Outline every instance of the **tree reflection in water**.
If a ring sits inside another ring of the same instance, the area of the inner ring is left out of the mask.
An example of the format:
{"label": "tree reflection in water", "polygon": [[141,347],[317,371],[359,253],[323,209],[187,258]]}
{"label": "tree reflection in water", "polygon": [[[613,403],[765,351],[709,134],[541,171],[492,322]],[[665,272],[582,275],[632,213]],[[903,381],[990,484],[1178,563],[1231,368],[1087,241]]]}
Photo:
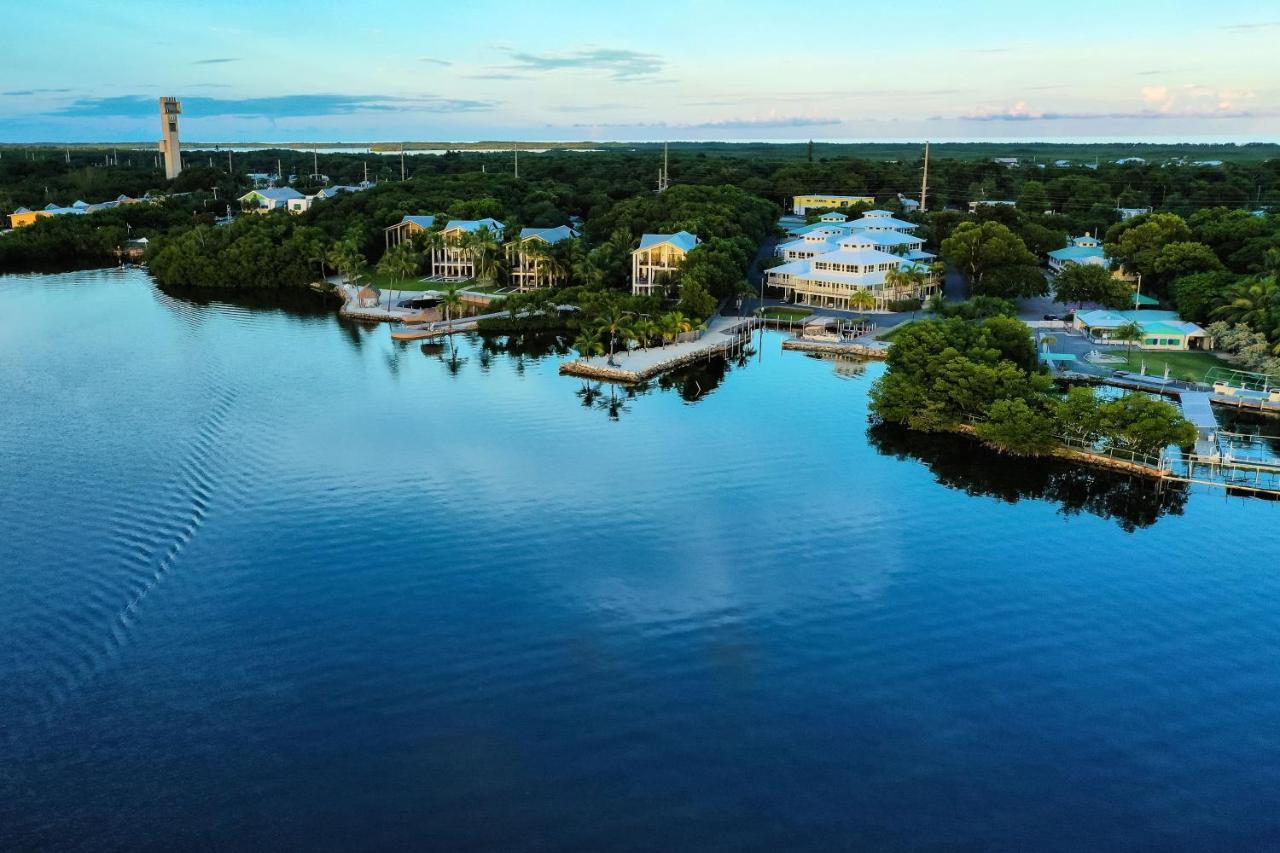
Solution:
{"label": "tree reflection in water", "polygon": [[1012,504],[1028,498],[1057,502],[1063,515],[1074,515],[1084,512],[1106,519],[1114,519],[1126,532],[1149,526],[1166,514],[1181,515],[1189,493],[1182,484],[1161,483],[1149,479],[1048,459],[1014,459],[991,450],[963,436],[914,432],[895,425],[881,424],[867,429],[868,442],[881,454],[924,462],[940,484],[972,495],[994,497]]}

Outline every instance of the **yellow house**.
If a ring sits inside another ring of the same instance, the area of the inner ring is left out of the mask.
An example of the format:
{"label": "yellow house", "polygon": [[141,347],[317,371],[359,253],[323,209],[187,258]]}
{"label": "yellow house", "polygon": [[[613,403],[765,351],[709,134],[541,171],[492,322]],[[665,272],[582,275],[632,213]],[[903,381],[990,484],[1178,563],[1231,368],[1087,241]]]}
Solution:
{"label": "yellow house", "polygon": [[25,208],[20,208],[10,214],[9,218],[12,228],[18,228],[28,226],[32,224],[39,218],[46,216],[53,215],[46,211],[38,210],[33,211]]}
{"label": "yellow house", "polygon": [[797,215],[806,215],[809,209],[835,209],[849,207],[859,203],[868,204],[874,204],[875,200],[873,196],[862,196],[818,194],[798,195],[793,198],[793,212]]}

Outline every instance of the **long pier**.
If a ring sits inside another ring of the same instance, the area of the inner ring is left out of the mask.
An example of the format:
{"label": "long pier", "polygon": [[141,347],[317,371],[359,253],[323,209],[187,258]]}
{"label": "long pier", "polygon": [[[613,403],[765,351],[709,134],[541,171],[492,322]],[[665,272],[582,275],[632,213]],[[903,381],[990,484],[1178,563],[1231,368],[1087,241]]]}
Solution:
{"label": "long pier", "polygon": [[731,352],[741,347],[749,337],[753,329],[758,328],[758,321],[752,318],[714,317],[704,332],[695,339],[656,348],[637,349],[614,354],[612,361],[606,356],[583,358],[561,363],[559,373],[626,384],[635,384],[667,371],[713,356]]}

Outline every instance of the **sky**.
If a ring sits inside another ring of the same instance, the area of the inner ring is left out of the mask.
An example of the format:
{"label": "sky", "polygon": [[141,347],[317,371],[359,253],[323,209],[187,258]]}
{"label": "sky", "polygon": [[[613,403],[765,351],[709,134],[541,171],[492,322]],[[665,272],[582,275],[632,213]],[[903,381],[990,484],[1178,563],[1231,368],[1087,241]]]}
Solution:
{"label": "sky", "polygon": [[151,142],[159,137],[158,96],[174,95],[183,102],[182,137],[188,141],[353,142],[522,140],[1021,140],[1280,141],[1280,0],[1209,5],[1181,0],[1050,3],[838,0],[815,5],[747,0],[505,2],[501,0],[348,2],[265,0],[208,3],[80,0],[6,2],[0,38],[0,142]]}

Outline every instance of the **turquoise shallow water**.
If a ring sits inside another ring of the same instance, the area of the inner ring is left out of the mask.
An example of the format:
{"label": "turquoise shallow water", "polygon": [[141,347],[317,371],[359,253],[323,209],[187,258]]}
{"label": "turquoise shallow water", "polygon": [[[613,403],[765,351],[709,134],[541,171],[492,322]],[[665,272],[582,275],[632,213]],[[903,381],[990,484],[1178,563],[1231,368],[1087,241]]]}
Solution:
{"label": "turquoise shallow water", "polygon": [[0,849],[1001,850],[1271,850],[1280,838],[1280,562],[1274,540],[1280,506],[1207,492],[1155,494],[1146,483],[993,456],[968,443],[867,429],[865,391],[882,366],[839,364],[780,351],[777,337],[740,362],[712,364],[633,394],[560,376],[544,342],[458,340],[458,352],[391,343],[387,329],[344,325],[328,311],[196,303],[162,294],[137,270],[0,278]]}

